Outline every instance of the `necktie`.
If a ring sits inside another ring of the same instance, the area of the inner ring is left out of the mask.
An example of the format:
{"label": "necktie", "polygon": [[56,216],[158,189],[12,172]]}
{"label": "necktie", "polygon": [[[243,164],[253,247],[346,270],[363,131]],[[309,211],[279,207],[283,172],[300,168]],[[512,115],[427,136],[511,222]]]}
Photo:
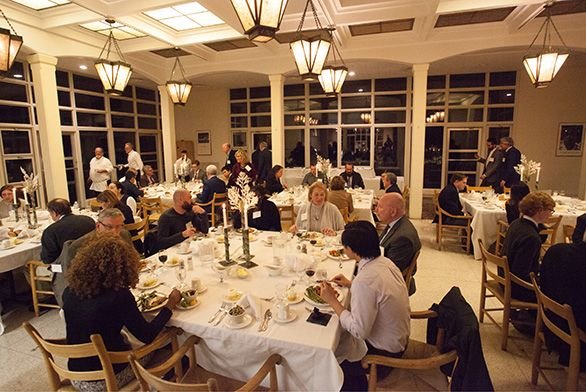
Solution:
{"label": "necktie", "polygon": [[385,230],[381,236],[379,244],[383,245],[382,244],[386,238],[390,231],[391,228],[388,224]]}

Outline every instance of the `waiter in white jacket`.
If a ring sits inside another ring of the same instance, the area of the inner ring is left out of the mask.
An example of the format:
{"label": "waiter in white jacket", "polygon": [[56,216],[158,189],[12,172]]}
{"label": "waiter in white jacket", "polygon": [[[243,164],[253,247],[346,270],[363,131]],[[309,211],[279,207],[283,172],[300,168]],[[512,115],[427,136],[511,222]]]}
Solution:
{"label": "waiter in white jacket", "polygon": [[111,178],[111,174],[113,170],[113,166],[110,160],[104,156],[104,150],[100,147],[95,147],[95,157],[92,158],[90,162],[89,179],[91,181],[90,190],[94,192],[95,195],[104,191],[107,189],[108,182]]}
{"label": "waiter in white jacket", "polygon": [[119,165],[119,167],[131,168],[135,170],[137,174],[136,175],[136,180],[140,185],[140,179],[143,168],[144,165],[139,153],[135,151],[132,143],[126,142],[124,148],[128,156],[127,159],[127,164]]}

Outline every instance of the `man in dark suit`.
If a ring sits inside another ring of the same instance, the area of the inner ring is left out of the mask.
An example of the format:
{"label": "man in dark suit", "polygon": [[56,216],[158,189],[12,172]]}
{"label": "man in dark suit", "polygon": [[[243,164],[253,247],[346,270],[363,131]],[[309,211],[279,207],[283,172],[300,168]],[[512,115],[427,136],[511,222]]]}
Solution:
{"label": "man in dark suit", "polygon": [[128,170],[125,176],[125,180],[121,182],[123,190],[123,194],[130,196],[137,200],[141,197],[144,196],[144,192],[138,188],[137,183],[136,176],[133,170]]}
{"label": "man in dark suit", "polygon": [[[201,193],[197,195],[197,202],[204,204],[210,202],[213,198],[216,193],[226,193],[226,184],[224,181],[217,177],[217,167],[214,165],[209,165],[206,169],[207,179],[204,183],[204,185]],[[207,206],[204,208],[208,214],[211,210],[211,206]]]}
{"label": "man in dark suit", "polygon": [[352,163],[345,163],[345,171],[339,175],[346,181],[346,183],[348,188],[360,188],[364,189],[365,187],[363,180],[360,174],[353,170],[354,167]]}
{"label": "man in dark suit", "polygon": [[502,192],[502,189],[500,185],[500,172],[499,170],[502,162],[503,154],[496,142],[496,138],[490,138],[487,140],[488,154],[486,159],[476,155],[477,161],[484,165],[483,173],[480,177],[482,181],[480,186],[490,186],[497,192]]}
{"label": "man in dark suit", "polygon": [[57,198],[50,201],[47,206],[50,215],[54,223],[50,224],[43,232],[41,239],[41,260],[47,264],[51,263],[57,259],[62,251],[63,245],[66,241],[76,239],[86,234],[95,228],[95,223],[93,219],[84,215],[73,215],[69,201],[61,198]]}
{"label": "man in dark suit", "polygon": [[264,141],[259,143],[258,149],[253,152],[252,157],[252,162],[255,169],[257,173],[258,181],[262,183],[267,179],[269,172],[272,167],[272,154],[270,150],[268,150],[268,144]]}
{"label": "man in dark suit", "polygon": [[143,168],[144,174],[141,178],[140,183],[141,187],[145,187],[150,185],[154,185],[158,183],[158,180],[151,165],[145,165]]}
{"label": "man in dark suit", "polygon": [[402,195],[402,193],[397,184],[397,175],[391,172],[385,172],[381,174],[381,179],[383,187],[385,191],[385,193],[397,193],[401,195]]}
{"label": "man in dark suit", "polygon": [[[453,215],[462,216],[464,215],[463,208],[459,198],[459,193],[465,189],[467,185],[467,176],[459,173],[454,173],[449,184],[441,190],[438,198],[439,206],[445,211]],[[442,220],[445,224],[452,225],[460,225],[464,226],[468,223],[463,219],[459,219],[443,216]],[[434,219],[434,223],[436,223],[438,219],[437,215]]]}
{"label": "man in dark suit", "polygon": [[235,155],[236,154],[236,150],[232,149],[230,144],[229,143],[225,143],[223,144],[222,145],[222,150],[226,155],[225,167],[229,170],[231,171],[233,166],[237,163]]}
{"label": "man in dark suit", "polygon": [[204,181],[206,177],[206,175],[205,171],[201,168],[200,167],[200,161],[195,159],[191,165],[191,169],[188,176],[187,181],[195,181],[197,180]]}
{"label": "man in dark suit", "polygon": [[[384,248],[384,255],[391,260],[403,271],[408,268],[414,256],[421,248],[421,243],[417,231],[411,222],[405,215],[405,201],[399,193],[390,193],[382,196],[379,201],[375,210],[380,222],[387,226],[380,236],[380,246]],[[414,277],[411,281],[409,289],[409,295],[412,295],[416,290]]]}
{"label": "man in dark suit", "polygon": [[519,183],[520,181],[520,174],[515,171],[515,166],[521,163],[521,153],[518,149],[514,147],[514,140],[510,137],[504,137],[500,139],[500,149],[503,151],[502,162],[500,170],[500,187],[510,187]]}

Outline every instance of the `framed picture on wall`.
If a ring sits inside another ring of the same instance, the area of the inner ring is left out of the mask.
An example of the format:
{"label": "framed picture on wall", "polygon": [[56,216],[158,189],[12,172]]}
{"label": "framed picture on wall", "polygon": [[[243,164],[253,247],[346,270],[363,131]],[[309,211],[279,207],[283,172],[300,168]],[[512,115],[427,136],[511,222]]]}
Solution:
{"label": "framed picture on wall", "polygon": [[564,123],[560,124],[556,152],[556,156],[572,156],[577,157],[582,156],[584,145],[584,136],[585,124],[569,124]]}
{"label": "framed picture on wall", "polygon": [[233,132],[232,137],[232,147],[235,148],[246,148],[247,146],[247,133],[245,132]]}
{"label": "framed picture on wall", "polygon": [[209,131],[196,131],[197,139],[197,155],[210,155],[212,154],[211,143],[211,136]]}

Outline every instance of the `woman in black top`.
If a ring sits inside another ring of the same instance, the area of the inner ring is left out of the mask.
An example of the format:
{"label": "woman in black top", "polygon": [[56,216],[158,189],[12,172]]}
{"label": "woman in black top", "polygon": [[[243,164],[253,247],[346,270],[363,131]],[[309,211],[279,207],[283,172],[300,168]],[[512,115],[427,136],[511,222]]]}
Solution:
{"label": "woman in black top", "polygon": [[[111,233],[101,233],[79,250],[66,275],[69,285],[65,290],[63,295],[67,345],[89,343],[91,334],[100,334],[108,351],[125,351],[131,349],[121,333],[122,328],[126,328],[129,332],[145,344],[151,343],[162,330],[172,314],[172,310],[182,297],[178,290],[173,290],[169,295],[167,304],[151,322],[147,322],[140,312],[130,288],[138,283],[139,256],[128,243]],[[68,368],[73,371],[90,371],[102,369],[98,357],[69,359]],[[119,387],[132,380],[132,371],[128,364],[115,364],[114,368]],[[105,381],[89,381],[77,382],[73,381],[74,386],[80,390],[105,390]]]}
{"label": "woman in black top", "polygon": [[530,193],[528,186],[524,183],[520,183],[511,187],[509,200],[505,203],[505,207],[507,218],[508,223],[510,224],[520,216],[519,208],[519,204],[526,195]]}
{"label": "woman in black top", "polygon": [[100,203],[102,209],[113,208],[119,209],[123,214],[125,219],[123,224],[131,224],[135,223],[134,217],[132,211],[129,206],[121,202],[118,198],[115,193],[110,190],[105,190],[96,197],[96,201]]}
{"label": "woman in black top", "polygon": [[[279,210],[277,206],[264,195],[264,191],[261,186],[257,186],[254,190],[258,198],[257,206],[253,209],[248,210],[248,218],[249,226],[259,230],[274,231],[278,232],[282,230]],[[241,216],[240,211],[234,212],[232,217],[234,228],[238,229],[242,227]]]}
{"label": "woman in black top", "polygon": [[279,193],[283,191],[284,187],[280,180],[284,173],[284,168],[280,165],[275,165],[271,170],[266,180],[266,184],[265,186],[267,194]]}

